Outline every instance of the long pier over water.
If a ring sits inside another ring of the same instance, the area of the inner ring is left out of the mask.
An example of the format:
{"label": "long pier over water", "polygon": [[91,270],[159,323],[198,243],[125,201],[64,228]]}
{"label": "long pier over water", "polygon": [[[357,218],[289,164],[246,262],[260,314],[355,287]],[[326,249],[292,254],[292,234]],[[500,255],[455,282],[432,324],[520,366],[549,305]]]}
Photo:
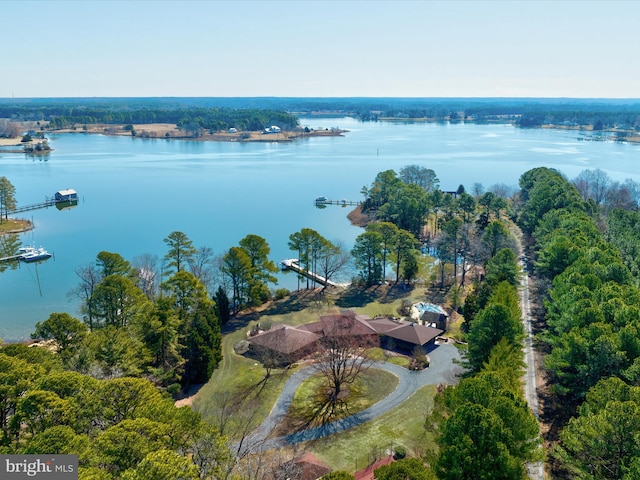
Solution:
{"label": "long pier over water", "polygon": [[299,274],[311,279],[320,284],[324,286],[336,287],[340,285],[336,283],[331,281],[330,281],[314,272],[306,270],[299,265],[299,259],[286,259],[281,261],[281,263],[283,270],[291,270]]}
{"label": "long pier over water", "polygon": [[355,201],[343,199],[341,200],[332,200],[325,197],[317,197],[315,200],[315,206],[323,205],[327,205],[350,206],[357,206],[361,204],[361,201]]}
{"label": "long pier over water", "polygon": [[17,207],[13,210],[7,211],[8,215],[12,215],[18,213],[34,210],[42,208],[47,208],[56,205],[57,202],[55,198],[47,198],[45,201],[37,203]]}

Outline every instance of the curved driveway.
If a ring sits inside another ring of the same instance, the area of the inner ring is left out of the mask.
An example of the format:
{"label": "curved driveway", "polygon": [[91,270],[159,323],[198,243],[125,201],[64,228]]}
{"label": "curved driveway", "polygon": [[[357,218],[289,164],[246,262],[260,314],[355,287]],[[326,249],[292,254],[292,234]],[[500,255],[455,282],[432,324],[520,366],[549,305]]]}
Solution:
{"label": "curved driveway", "polygon": [[241,450],[245,453],[270,449],[316,439],[349,429],[379,416],[394,408],[406,400],[424,385],[435,384],[456,384],[458,374],[462,372],[462,367],[455,362],[461,358],[457,348],[451,344],[443,344],[436,347],[428,353],[430,360],[429,368],[417,372],[385,362],[375,362],[371,368],[383,369],[397,376],[399,380],[397,387],[392,393],[367,409],[345,418],[329,424],[281,437],[266,439],[269,434],[284,417],[289,409],[295,393],[300,384],[316,371],[313,366],[305,367],[291,376],[285,385],[279,398],[266,420],[253,432],[245,440]]}

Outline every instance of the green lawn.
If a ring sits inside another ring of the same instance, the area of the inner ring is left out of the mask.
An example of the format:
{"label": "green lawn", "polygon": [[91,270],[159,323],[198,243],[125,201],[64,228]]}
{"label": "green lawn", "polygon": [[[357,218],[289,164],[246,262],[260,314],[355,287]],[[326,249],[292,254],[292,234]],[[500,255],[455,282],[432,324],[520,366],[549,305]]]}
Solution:
{"label": "green lawn", "polygon": [[30,223],[26,220],[18,220],[9,218],[11,219],[3,219],[0,225],[0,235],[7,233],[16,232],[22,232],[27,230],[31,227]]}
{"label": "green lawn", "polygon": [[426,449],[431,449],[435,447],[432,436],[424,430],[423,425],[427,414],[431,411],[436,391],[436,386],[430,385],[422,388],[397,408],[378,418],[345,432],[318,440],[308,445],[308,449],[321,459],[334,470],[344,470],[353,472],[368,466],[377,457],[384,456],[386,450],[393,452],[394,447],[401,445],[406,448],[408,456],[421,456]]}
{"label": "green lawn", "polygon": [[[398,384],[398,377],[388,372],[377,369],[369,369],[362,372],[358,379],[348,387],[348,395],[344,399],[349,408],[335,416],[333,421],[355,414],[368,408],[384,398],[394,391]],[[315,374],[303,382],[297,390],[287,415],[283,421],[281,427],[292,426],[301,427],[305,425],[317,426],[310,415],[316,406],[316,400],[322,396],[326,389],[325,378],[320,374]],[[276,430],[275,435],[283,435],[290,432]]]}

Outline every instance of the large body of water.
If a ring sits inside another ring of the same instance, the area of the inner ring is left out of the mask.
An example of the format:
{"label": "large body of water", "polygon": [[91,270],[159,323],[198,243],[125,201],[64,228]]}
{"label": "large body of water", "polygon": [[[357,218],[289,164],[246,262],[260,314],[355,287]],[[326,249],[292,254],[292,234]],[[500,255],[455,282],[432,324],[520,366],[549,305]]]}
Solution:
{"label": "large body of water", "polygon": [[[539,165],[556,168],[572,178],[585,168],[601,168],[614,180],[640,180],[640,146],[608,142],[578,142],[579,132],[555,130],[521,130],[505,125],[362,123],[349,118],[301,119],[301,123],[314,128],[337,127],[349,130],[344,137],[312,138],[290,143],[226,143],[157,140],[77,134],[51,135],[50,142],[55,151],[45,160],[0,152],[0,176],[6,176],[15,187],[19,205],[39,202],[59,189],[74,188],[80,196],[79,206],[66,212],[52,208],[24,213],[37,227],[20,238],[26,244],[42,245],[56,256],[38,266],[25,264],[0,274],[0,339],[13,340],[28,338],[36,322],[45,320],[51,313],[65,311],[79,317],[78,300],[68,298],[68,292],[79,283],[74,269],[94,261],[97,253],[103,250],[118,253],[129,260],[146,253],[162,258],[167,251],[163,239],[174,230],[183,231],[197,247],[208,246],[220,255],[250,232],[268,240],[274,262],[295,255],[287,247],[289,235],[308,226],[332,241],[340,240],[349,248],[361,230],[352,226],[346,218],[348,210],[339,207],[315,208],[314,198],[321,195],[335,199],[361,200],[361,187],[370,185],[378,172],[416,164],[435,170],[444,190],[455,190],[461,183],[469,190],[476,181],[487,187],[497,183],[517,186],[520,174]],[[280,275],[280,286],[295,289],[295,275]]]}

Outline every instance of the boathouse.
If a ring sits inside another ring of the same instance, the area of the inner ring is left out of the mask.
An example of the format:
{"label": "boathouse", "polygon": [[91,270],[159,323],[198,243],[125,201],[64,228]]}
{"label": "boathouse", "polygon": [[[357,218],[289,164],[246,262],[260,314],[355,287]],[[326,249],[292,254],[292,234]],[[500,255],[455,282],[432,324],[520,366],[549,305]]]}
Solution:
{"label": "boathouse", "polygon": [[67,202],[77,200],[77,193],[75,190],[71,189],[67,189],[65,190],[61,190],[55,193],[55,201],[58,202]]}

